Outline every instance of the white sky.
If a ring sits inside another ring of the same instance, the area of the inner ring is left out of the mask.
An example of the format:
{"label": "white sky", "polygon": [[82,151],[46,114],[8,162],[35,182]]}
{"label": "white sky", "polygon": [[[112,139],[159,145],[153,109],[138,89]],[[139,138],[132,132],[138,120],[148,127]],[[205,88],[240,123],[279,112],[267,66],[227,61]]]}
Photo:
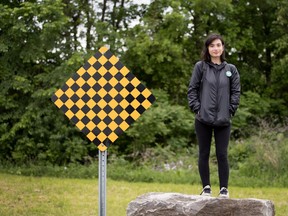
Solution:
{"label": "white sky", "polygon": [[150,4],[151,0],[133,0],[134,3],[141,4]]}
{"label": "white sky", "polygon": [[[149,4],[153,1],[155,0],[133,0],[133,3],[141,5],[142,4]],[[86,39],[84,38],[80,38],[82,39],[79,39],[82,46],[85,47],[86,45]],[[139,23],[139,20],[134,20],[131,24],[130,22],[130,27],[132,27]],[[86,29],[82,26],[80,26],[79,30],[79,34],[83,29]],[[97,0],[96,1],[97,3]],[[96,9],[97,11],[97,8]]]}

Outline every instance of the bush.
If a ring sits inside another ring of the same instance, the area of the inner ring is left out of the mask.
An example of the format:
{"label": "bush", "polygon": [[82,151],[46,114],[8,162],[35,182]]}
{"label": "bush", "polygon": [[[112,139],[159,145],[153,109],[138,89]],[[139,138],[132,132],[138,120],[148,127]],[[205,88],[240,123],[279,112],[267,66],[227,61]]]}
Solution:
{"label": "bush", "polygon": [[[263,120],[257,133],[248,138],[235,141],[231,141],[229,148],[230,176],[229,185],[247,187],[262,187],[266,186],[288,187],[288,141],[287,126],[273,127]],[[175,152],[170,145],[164,146],[156,145],[155,147],[146,149],[137,160],[131,161],[127,160],[125,155],[121,156],[113,153],[108,149],[108,158],[107,175],[109,179],[139,182],[179,183],[200,184],[200,180],[197,163],[198,157],[198,148],[195,146],[185,147]],[[17,175],[40,176],[50,176],[70,178],[98,178],[98,161],[91,160],[91,164],[87,165],[72,164],[65,166],[55,166],[49,165],[43,166],[29,165],[15,166],[8,163],[0,163],[0,171]],[[218,184],[218,171],[217,162],[215,154],[215,144],[212,143],[210,163],[211,182],[214,186]]]}
{"label": "bush", "polygon": [[257,93],[249,91],[243,93],[241,96],[239,108],[235,116],[232,120],[233,122],[232,132],[232,137],[236,138],[243,137],[248,137],[256,133],[259,129],[261,122],[263,119],[269,122],[273,123],[274,127],[277,124],[281,123],[281,124],[285,123],[285,119],[282,118],[285,116],[286,109],[282,100],[277,100],[266,97],[261,96]]}
{"label": "bush", "polygon": [[131,141],[128,151],[135,156],[144,153],[147,148],[156,147],[154,146],[158,145],[162,147],[166,146],[170,146],[172,151],[177,151],[183,148],[187,147],[195,140],[194,129],[194,116],[188,108],[182,106],[169,103],[168,96],[164,91],[158,90],[154,90],[153,93],[156,97],[156,101],[150,109],[148,110],[133,124],[131,128],[126,131],[127,135]]}
{"label": "bush", "polygon": [[252,136],[248,139],[231,145],[230,152],[230,161],[232,169],[239,171],[238,175],[244,176],[249,178],[250,177],[261,179],[263,185],[268,185],[275,181],[284,186],[288,186],[288,180],[287,182],[288,174],[287,176],[288,170],[287,166],[288,162],[288,151],[287,126],[283,126],[273,127],[266,122],[261,120],[261,125],[258,131],[258,134]]}

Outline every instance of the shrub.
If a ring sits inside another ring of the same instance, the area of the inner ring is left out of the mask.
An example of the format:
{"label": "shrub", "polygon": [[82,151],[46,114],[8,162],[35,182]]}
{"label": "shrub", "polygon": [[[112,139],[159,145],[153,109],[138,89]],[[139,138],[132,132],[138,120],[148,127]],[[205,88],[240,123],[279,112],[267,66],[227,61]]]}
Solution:
{"label": "shrub", "polygon": [[233,168],[239,170],[239,174],[248,177],[255,177],[260,179],[264,182],[267,181],[266,184],[275,181],[275,179],[280,178],[283,185],[288,185],[287,177],[288,167],[287,169],[288,157],[288,151],[287,126],[283,126],[273,127],[266,122],[261,120],[261,125],[258,131],[258,134],[252,136],[243,143],[239,143],[231,147],[231,159]]}
{"label": "shrub", "polygon": [[172,151],[176,151],[180,149],[184,148],[191,144],[195,138],[194,131],[194,116],[188,108],[182,106],[169,103],[168,99],[168,95],[163,91],[159,90],[155,90],[154,94],[156,97],[156,101],[151,108],[147,111],[135,122],[131,128],[126,131],[127,135],[131,140],[130,147],[129,145],[130,150],[135,156],[144,153],[147,148],[154,147],[157,145],[162,146],[170,146]]}
{"label": "shrub", "polygon": [[286,109],[282,100],[277,100],[266,97],[261,96],[257,93],[249,91],[243,93],[241,96],[239,108],[235,116],[232,120],[233,122],[232,133],[232,137],[236,138],[243,137],[248,137],[252,135],[259,130],[260,125],[262,120],[264,119],[274,124],[274,125],[285,122],[285,119],[282,117],[285,116]]}

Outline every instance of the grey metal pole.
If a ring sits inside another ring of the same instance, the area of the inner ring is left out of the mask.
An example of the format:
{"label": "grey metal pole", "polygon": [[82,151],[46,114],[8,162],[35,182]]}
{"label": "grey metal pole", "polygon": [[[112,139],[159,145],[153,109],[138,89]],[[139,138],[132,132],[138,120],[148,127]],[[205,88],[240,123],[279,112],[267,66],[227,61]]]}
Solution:
{"label": "grey metal pole", "polygon": [[98,178],[99,182],[99,216],[106,216],[106,189],[107,171],[107,150],[103,151],[100,151],[99,149],[99,168],[98,172],[99,172]]}

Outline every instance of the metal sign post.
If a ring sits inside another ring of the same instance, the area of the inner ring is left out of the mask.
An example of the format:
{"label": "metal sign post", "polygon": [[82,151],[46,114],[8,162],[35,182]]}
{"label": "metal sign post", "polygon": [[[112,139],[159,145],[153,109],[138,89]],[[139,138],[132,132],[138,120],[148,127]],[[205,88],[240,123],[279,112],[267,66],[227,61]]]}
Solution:
{"label": "metal sign post", "polygon": [[100,151],[99,149],[99,171],[98,169],[99,175],[98,179],[99,181],[99,202],[99,216],[106,216],[106,187],[107,169],[107,150],[103,151]]}

